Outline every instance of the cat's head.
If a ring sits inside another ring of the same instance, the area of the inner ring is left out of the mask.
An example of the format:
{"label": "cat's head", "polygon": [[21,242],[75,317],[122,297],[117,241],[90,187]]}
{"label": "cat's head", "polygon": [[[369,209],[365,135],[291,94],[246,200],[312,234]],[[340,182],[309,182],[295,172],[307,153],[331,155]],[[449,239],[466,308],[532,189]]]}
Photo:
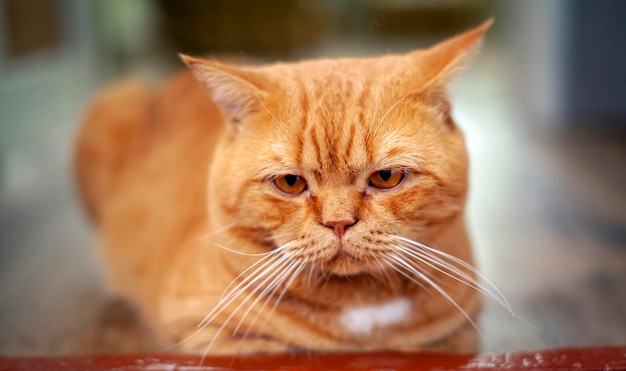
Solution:
{"label": "cat's head", "polygon": [[212,228],[227,230],[232,237],[229,248],[254,253],[277,249],[312,268],[345,276],[382,269],[381,260],[385,261],[404,238],[428,243],[451,221],[462,217],[467,189],[467,157],[462,135],[451,118],[446,86],[466,64],[491,22],[487,22],[479,27],[427,49],[405,54],[366,58],[317,60],[257,67],[230,66],[219,62],[183,57],[198,79],[209,88],[215,101],[221,106],[228,125],[216,151],[209,175],[209,203]]}

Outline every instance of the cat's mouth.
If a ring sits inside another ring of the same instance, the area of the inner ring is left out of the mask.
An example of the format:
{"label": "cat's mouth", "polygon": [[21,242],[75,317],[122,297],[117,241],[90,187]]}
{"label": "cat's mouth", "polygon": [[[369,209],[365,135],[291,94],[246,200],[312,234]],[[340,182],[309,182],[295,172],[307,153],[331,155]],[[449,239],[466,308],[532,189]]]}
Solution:
{"label": "cat's mouth", "polygon": [[358,259],[349,252],[342,247],[344,246],[340,246],[336,254],[333,258],[334,259],[350,259],[356,261],[360,260]]}
{"label": "cat's mouth", "polygon": [[335,255],[328,261],[327,265],[327,269],[332,273],[342,275],[354,275],[363,273],[367,271],[367,264],[363,260],[358,258],[341,246],[340,246]]}

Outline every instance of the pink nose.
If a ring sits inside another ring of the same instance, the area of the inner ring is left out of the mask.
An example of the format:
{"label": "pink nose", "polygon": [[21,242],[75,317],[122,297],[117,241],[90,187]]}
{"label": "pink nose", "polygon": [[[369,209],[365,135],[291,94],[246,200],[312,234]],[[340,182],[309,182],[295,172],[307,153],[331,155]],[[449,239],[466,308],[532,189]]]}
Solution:
{"label": "pink nose", "polygon": [[337,237],[341,239],[342,238],[344,234],[346,229],[356,223],[354,220],[341,220],[339,221],[332,221],[324,223],[324,226],[334,229],[334,232]]}

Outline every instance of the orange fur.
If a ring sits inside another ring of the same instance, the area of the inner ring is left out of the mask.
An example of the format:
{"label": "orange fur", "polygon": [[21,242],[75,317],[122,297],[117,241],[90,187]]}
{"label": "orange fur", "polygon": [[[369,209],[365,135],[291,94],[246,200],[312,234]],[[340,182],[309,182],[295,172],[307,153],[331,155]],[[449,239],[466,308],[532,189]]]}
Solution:
{"label": "orange fur", "polygon": [[[423,277],[393,260],[399,245],[408,246],[391,234],[425,244],[472,264],[472,254],[464,222],[464,207],[467,189],[467,158],[462,135],[451,120],[445,86],[456,75],[491,22],[428,49],[384,57],[322,60],[254,67],[240,67],[182,56],[194,73],[182,73],[156,92],[129,81],[103,91],[92,104],[79,137],[75,166],[83,200],[97,222],[110,289],[138,305],[168,345],[179,342],[183,351],[222,353],[287,351],[291,350],[344,351],[396,349],[438,349],[468,351],[475,349],[476,333],[466,318],[476,316],[480,308],[479,293],[432,266],[402,255]],[[390,303],[399,298],[410,303],[411,311],[385,325],[375,321],[372,328],[351,330],[343,319],[351,310]],[[367,180],[374,172],[388,169],[405,173],[402,183],[390,190],[376,189]],[[306,179],[307,190],[297,195],[285,195],[272,184],[275,178],[290,174]],[[256,275],[259,279],[231,300],[224,300],[223,292]],[[260,253],[281,263],[261,274],[253,265],[263,263]],[[195,328],[215,306],[222,309],[200,331]],[[264,277],[274,277],[274,292],[261,295]],[[446,290],[448,299],[435,289],[424,288],[430,280]],[[471,279],[475,272],[459,267]]]}

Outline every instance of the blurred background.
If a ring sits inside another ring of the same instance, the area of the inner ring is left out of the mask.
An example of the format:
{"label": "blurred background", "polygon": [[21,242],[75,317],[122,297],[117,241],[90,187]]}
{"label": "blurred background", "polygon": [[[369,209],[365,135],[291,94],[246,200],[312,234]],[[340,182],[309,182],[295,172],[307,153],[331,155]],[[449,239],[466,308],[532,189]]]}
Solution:
{"label": "blurred background", "polygon": [[182,67],[176,52],[268,60],[292,60],[324,56],[371,55],[406,51],[432,44],[481,23],[491,15],[497,18],[494,26],[488,33],[482,55],[453,88],[454,117],[465,132],[472,162],[469,218],[479,266],[510,301],[521,321],[491,302],[482,317],[484,351],[530,350],[551,347],[626,344],[626,95],[626,1],[540,0],[510,1],[466,0],[280,0],[266,1],[244,0],[0,0],[0,354],[54,354],[156,350],[149,332],[130,307],[107,295],[101,281],[93,228],[88,224],[76,199],[69,163],[77,127],[90,96],[102,85],[125,76],[139,76],[155,84]]}

